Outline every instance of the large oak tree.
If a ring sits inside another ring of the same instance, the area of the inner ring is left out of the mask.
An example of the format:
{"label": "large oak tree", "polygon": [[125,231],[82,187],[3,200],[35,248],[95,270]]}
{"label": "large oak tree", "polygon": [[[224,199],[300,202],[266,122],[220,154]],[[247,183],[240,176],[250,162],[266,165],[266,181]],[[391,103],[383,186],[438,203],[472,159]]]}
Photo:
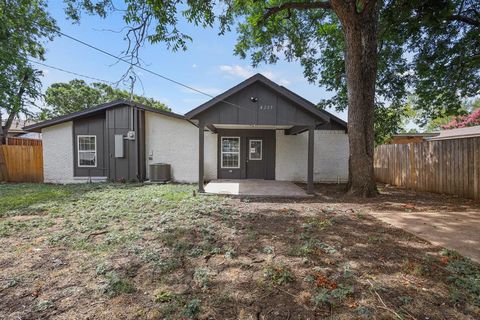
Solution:
{"label": "large oak tree", "polygon": [[79,20],[83,11],[105,17],[112,11],[121,12],[128,27],[125,35],[130,44],[126,53],[138,58],[138,49],[146,42],[166,42],[172,50],[186,49],[190,37],[179,29],[182,19],[203,27],[213,27],[219,21],[220,34],[235,26],[239,38],[234,52],[242,57],[250,57],[253,66],[263,62],[274,63],[279,59],[298,60],[303,65],[306,78],[336,92],[332,99],[321,101],[319,107],[334,106],[338,109],[348,108],[348,130],[350,145],[350,162],[349,193],[369,197],[376,193],[373,171],[374,121],[377,116],[377,126],[387,123],[394,123],[405,110],[406,99],[409,94],[415,94],[415,107],[422,112],[423,120],[460,109],[462,98],[478,95],[480,78],[480,2],[475,0],[306,0],[226,0],[222,1],[152,0],[124,0],[125,7],[117,8],[111,0],[65,0],[68,5],[67,12],[73,19]]}

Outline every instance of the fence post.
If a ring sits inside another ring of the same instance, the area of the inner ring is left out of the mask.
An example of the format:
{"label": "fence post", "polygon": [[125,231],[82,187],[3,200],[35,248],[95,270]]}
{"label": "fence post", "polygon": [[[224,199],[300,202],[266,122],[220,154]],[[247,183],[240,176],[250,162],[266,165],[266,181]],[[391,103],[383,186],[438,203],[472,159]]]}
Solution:
{"label": "fence post", "polygon": [[0,181],[8,181],[8,174],[4,152],[4,145],[0,145]]}
{"label": "fence post", "polygon": [[475,200],[480,200],[480,186],[479,188],[480,182],[480,138],[474,138],[473,140],[474,168],[473,167],[474,173],[473,172],[474,178],[474,187],[473,185],[474,191],[474,196]]}

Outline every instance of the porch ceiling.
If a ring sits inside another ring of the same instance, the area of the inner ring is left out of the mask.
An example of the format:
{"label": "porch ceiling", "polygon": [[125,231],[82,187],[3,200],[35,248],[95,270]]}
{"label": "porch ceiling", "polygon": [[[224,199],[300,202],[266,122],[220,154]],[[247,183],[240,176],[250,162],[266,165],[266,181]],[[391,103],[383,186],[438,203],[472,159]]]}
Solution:
{"label": "porch ceiling", "polygon": [[254,125],[234,124],[213,124],[214,127],[218,129],[256,129],[277,130],[282,130],[289,129],[293,127],[292,125]]}

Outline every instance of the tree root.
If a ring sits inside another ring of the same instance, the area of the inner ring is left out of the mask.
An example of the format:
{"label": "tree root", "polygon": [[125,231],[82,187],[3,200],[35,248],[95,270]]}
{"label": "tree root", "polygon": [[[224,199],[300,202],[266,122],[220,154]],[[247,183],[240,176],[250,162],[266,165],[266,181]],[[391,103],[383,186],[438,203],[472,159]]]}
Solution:
{"label": "tree root", "polygon": [[92,237],[99,235],[105,234],[109,232],[108,230],[101,230],[103,231],[94,232],[90,233],[87,237],[86,239],[88,240],[89,239]]}
{"label": "tree root", "polygon": [[[371,288],[370,290],[378,297],[378,299],[382,305],[378,307],[385,310],[395,315],[398,319],[402,320],[405,318],[400,315],[394,310],[393,309],[388,307],[383,300],[378,292],[375,290],[373,285],[370,280],[367,279],[367,282],[370,284]],[[416,320],[416,318],[409,314],[412,319]]]}

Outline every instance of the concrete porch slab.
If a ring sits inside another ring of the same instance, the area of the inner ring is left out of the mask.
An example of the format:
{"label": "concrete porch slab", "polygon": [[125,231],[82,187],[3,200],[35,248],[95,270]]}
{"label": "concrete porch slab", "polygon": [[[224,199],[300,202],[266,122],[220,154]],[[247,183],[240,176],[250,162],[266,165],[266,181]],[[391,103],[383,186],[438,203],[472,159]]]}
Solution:
{"label": "concrete porch slab", "polygon": [[306,191],[292,182],[286,181],[265,180],[249,179],[220,179],[210,181],[205,187],[205,192],[208,194],[231,195],[238,196],[261,197],[271,197],[294,198],[306,198],[314,196],[306,193]]}

